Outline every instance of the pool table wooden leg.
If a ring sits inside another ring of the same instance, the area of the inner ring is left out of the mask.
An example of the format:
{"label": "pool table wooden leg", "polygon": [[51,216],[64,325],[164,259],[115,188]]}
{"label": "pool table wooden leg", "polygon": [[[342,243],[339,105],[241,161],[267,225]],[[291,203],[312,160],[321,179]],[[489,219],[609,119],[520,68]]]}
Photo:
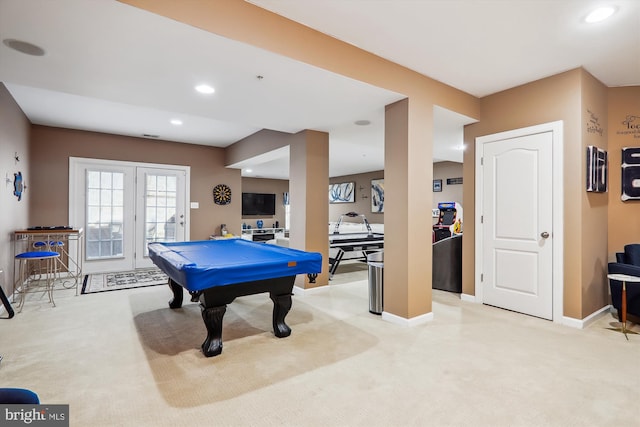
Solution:
{"label": "pool table wooden leg", "polygon": [[285,318],[291,308],[292,304],[291,294],[277,295],[270,293],[270,297],[274,304],[272,322],[273,320],[273,327],[275,336],[280,338],[287,337],[291,334],[291,329],[285,322]]}
{"label": "pool table wooden leg", "polygon": [[202,316],[207,330],[207,337],[201,346],[203,353],[207,358],[221,354],[223,345],[222,342],[222,330],[223,318],[226,311],[226,305],[207,308],[201,305]]}
{"label": "pool table wooden leg", "polygon": [[173,309],[181,308],[183,301],[183,290],[182,286],[175,282],[171,279],[169,279],[169,285],[173,293],[173,298],[169,302],[169,307]]}

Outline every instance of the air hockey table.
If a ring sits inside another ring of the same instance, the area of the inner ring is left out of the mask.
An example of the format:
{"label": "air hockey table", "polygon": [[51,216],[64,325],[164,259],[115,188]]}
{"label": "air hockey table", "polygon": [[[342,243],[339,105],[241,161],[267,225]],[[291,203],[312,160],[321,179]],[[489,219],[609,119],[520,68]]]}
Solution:
{"label": "air hockey table", "polygon": [[202,315],[207,331],[207,336],[201,347],[205,356],[209,357],[219,355],[222,351],[222,324],[226,308],[236,297],[268,292],[274,304],[272,320],[274,333],[279,339],[291,335],[291,330],[284,320],[292,305],[291,297],[296,274],[308,274],[312,284],[322,268],[322,257],[320,253],[304,251],[240,239],[216,240],[162,243],[154,242],[148,245],[149,255],[154,264],[169,276],[169,285],[173,293],[173,298],[169,303],[169,308],[176,309],[182,307],[184,287],[191,295],[191,300],[200,303]]}
{"label": "air hockey table", "polygon": [[338,234],[334,233],[329,235],[329,247],[337,250],[336,256],[330,259],[329,278],[333,277],[346,252],[351,252],[358,251],[362,252],[362,258],[366,260],[366,254],[377,251],[384,247],[384,234],[380,233],[348,233]]}

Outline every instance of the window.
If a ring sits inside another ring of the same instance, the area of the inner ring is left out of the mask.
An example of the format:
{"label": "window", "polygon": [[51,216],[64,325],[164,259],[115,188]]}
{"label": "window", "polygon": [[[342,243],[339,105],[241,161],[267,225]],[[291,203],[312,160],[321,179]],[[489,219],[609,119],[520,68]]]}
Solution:
{"label": "window", "polygon": [[87,259],[95,259],[123,257],[123,230],[124,208],[124,173],[95,170],[87,170],[86,185],[87,202],[86,207],[87,211],[86,254]]}

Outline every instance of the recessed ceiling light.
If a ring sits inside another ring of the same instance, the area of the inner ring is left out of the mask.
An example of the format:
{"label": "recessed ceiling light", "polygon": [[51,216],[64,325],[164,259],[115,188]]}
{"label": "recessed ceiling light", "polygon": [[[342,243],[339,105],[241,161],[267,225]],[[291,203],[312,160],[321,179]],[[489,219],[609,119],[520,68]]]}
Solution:
{"label": "recessed ceiling light", "polygon": [[245,169],[245,172],[249,173],[253,172],[252,169]]}
{"label": "recessed ceiling light", "polygon": [[179,119],[171,119],[170,122],[173,126],[174,125],[178,126],[183,124],[183,121]]}
{"label": "recessed ceiling light", "polygon": [[28,55],[35,56],[45,56],[45,50],[40,47],[30,43],[24,41],[13,39],[4,39],[3,44],[12,49]]}
{"label": "recessed ceiling light", "polygon": [[366,126],[372,123],[368,120],[358,120],[353,123],[359,126]]}
{"label": "recessed ceiling light", "polygon": [[613,15],[616,11],[615,7],[609,6],[604,7],[600,7],[596,9],[589,13],[585,19],[585,22],[590,23],[595,23],[600,22],[608,18]]}
{"label": "recessed ceiling light", "polygon": [[206,84],[202,84],[195,87],[195,89],[199,92],[205,94],[211,94],[215,92],[215,89],[212,87]]}

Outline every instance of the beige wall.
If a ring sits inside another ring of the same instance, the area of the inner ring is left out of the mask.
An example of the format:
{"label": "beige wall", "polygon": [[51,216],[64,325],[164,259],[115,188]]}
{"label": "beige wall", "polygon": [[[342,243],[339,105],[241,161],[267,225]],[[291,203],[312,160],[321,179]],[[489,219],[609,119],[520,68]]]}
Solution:
{"label": "beige wall", "polygon": [[[409,319],[431,312],[432,302],[432,247],[423,243],[432,241],[432,230],[424,225],[425,213],[431,211],[432,193],[424,190],[424,185],[432,182],[432,168],[424,165],[431,165],[431,144],[410,143],[413,141],[425,141],[432,131],[432,121],[428,111],[433,108],[429,103],[406,99],[387,106],[385,110],[385,276],[384,310]],[[424,197],[414,197],[422,193]]]}
{"label": "beige wall", "polygon": [[289,180],[254,178],[250,178],[244,177],[242,180],[242,192],[266,193],[275,194],[276,198],[276,215],[265,217],[253,215],[247,216],[242,216],[242,221],[253,228],[257,227],[256,223],[260,218],[264,223],[263,227],[271,227],[278,220],[280,227],[285,227],[285,211],[283,201],[283,193],[289,192]]}
{"label": "beige wall", "polygon": [[[330,178],[328,183],[333,184],[351,182],[355,183],[355,203],[337,203],[329,204],[329,221],[335,222],[339,220],[341,215],[351,212],[356,212],[364,215],[370,223],[384,224],[384,213],[372,212],[371,205],[371,181],[375,179],[384,179],[384,171],[375,171],[373,172],[348,175]],[[360,219],[355,220],[359,223]]]}
{"label": "beige wall", "polygon": [[601,234],[585,236],[584,225],[600,220],[601,212],[591,213],[588,204],[589,197],[585,193],[585,151],[584,130],[586,125],[582,98],[600,113],[602,107],[601,89],[583,69],[576,69],[486,97],[482,99],[482,116],[480,122],[465,127],[465,142],[468,148],[465,152],[464,163],[464,185],[465,239],[463,243],[463,293],[475,295],[474,272],[474,261],[475,160],[475,137],[560,120],[564,123],[564,296],[564,316],[581,319],[591,307],[602,306],[602,293],[598,292],[584,301],[583,289],[596,280],[601,280],[600,273],[594,263],[600,262],[594,253],[606,244],[606,238]]}
{"label": "beige wall", "polygon": [[[32,214],[31,220],[32,224],[49,225],[59,225],[68,223],[69,186],[68,175],[69,157],[76,157],[191,166],[190,201],[199,203],[199,209],[191,209],[190,240],[206,239],[212,234],[219,234],[220,223],[226,223],[229,231],[235,234],[241,234],[241,194],[242,190],[240,170],[224,168],[224,150],[219,148],[113,135],[40,126],[33,126],[31,142],[31,166],[34,172],[30,181],[29,209]],[[218,184],[227,184],[232,190],[232,201],[229,205],[221,206],[213,203],[212,188]]]}
{"label": "beige wall", "polygon": [[582,159],[580,159],[582,180],[581,187],[575,189],[581,196],[582,207],[579,213],[581,217],[582,244],[581,248],[581,310],[579,318],[584,318],[609,304],[607,273],[607,245],[608,235],[606,225],[608,221],[608,201],[610,193],[586,192],[586,150],[589,144],[608,151],[607,125],[608,121],[607,107],[607,88],[590,74],[583,70],[581,74],[582,95],[581,104],[581,147]]}
{"label": "beige wall", "polygon": [[290,159],[289,163],[290,177],[290,247],[313,252],[319,252],[324,260],[322,272],[318,276],[315,283],[310,283],[306,275],[297,275],[296,280],[296,285],[303,288],[309,288],[328,285],[328,262],[329,240],[327,235],[328,211],[328,199],[329,137],[328,133],[308,130],[294,134],[290,140]]}
{"label": "beige wall", "polygon": [[[0,196],[0,267],[4,272],[5,282],[3,288],[9,297],[13,291],[14,256],[12,241],[14,231],[28,227],[31,223],[29,216],[29,201],[33,196],[29,148],[30,126],[29,122],[6,88],[4,84],[0,82],[0,178],[2,182]],[[24,191],[20,202],[14,194],[13,179],[16,172],[21,172],[25,184],[29,187]],[[14,160],[16,153],[21,161]],[[6,182],[7,177],[11,182]]]}
{"label": "beige wall", "polygon": [[[337,221],[341,215],[354,211],[360,214],[364,214],[370,223],[384,224],[384,213],[375,213],[371,212],[371,189],[370,191],[371,179],[384,179],[384,171],[375,171],[372,172],[329,178],[329,184],[348,182],[355,182],[355,203],[345,203],[329,204],[329,221]],[[243,217],[243,221],[255,228],[255,221],[262,218],[266,224],[277,219],[283,227],[284,225],[284,210],[282,204],[282,193],[288,191],[289,187],[289,180],[284,180],[257,178],[248,178],[244,177],[242,181],[243,192],[255,192],[276,193],[276,216],[268,218]],[[452,163],[452,165],[458,165],[460,175],[462,172],[462,164]],[[366,198],[362,198],[363,194]],[[460,187],[460,194],[462,194]]]}
{"label": "beige wall", "polygon": [[[608,88],[608,127],[606,135],[608,139],[609,173],[608,214],[608,252],[610,261],[615,260],[615,253],[623,250],[625,244],[640,243],[640,200],[635,200],[623,202],[621,198],[621,150],[625,147],[640,147],[640,128],[630,129],[624,122],[628,116],[640,117],[640,86],[630,87]],[[635,118],[634,125],[640,125],[640,118]]]}
{"label": "beige wall", "polygon": [[244,138],[225,148],[225,165],[233,165],[237,163],[277,149],[285,147],[289,145],[289,139],[292,134],[264,129]]}
{"label": "beige wall", "polygon": [[[384,223],[384,213],[375,213],[371,212],[371,193],[370,188],[372,179],[384,179],[384,170],[372,172],[334,177],[329,179],[330,184],[349,182],[355,182],[355,186],[356,190],[354,203],[338,203],[329,205],[329,221],[337,221],[342,215],[352,211],[365,215],[370,223]],[[454,201],[463,204],[463,185],[446,185],[447,178],[455,178],[463,176],[463,163],[444,161],[446,162],[438,162],[433,164],[433,180],[442,179],[442,192],[433,192],[432,205],[433,210],[437,208],[438,203]],[[431,211],[425,212],[424,222],[433,224],[437,222],[437,218],[430,220]],[[427,191],[432,190],[432,186],[426,185],[422,191]]]}

